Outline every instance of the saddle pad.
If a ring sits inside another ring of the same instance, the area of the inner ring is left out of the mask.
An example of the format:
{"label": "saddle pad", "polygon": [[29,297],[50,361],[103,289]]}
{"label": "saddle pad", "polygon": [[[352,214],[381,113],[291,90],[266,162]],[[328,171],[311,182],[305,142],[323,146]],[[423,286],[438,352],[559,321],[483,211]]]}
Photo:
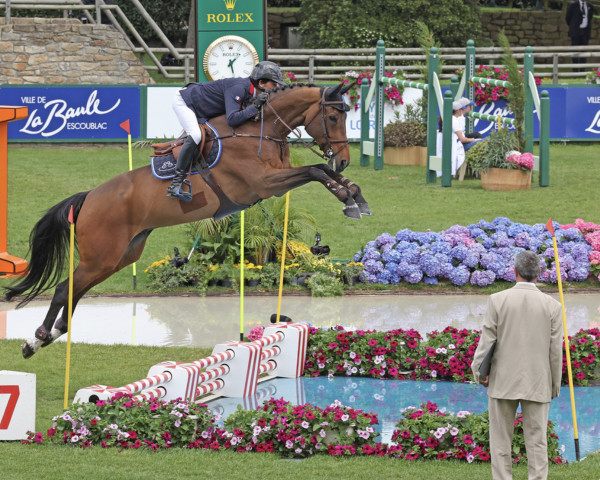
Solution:
{"label": "saddle pad", "polygon": [[[153,175],[157,178],[163,180],[173,178],[175,173],[176,161],[173,154],[171,153],[167,155],[151,157],[151,167]],[[222,142],[216,129],[207,122],[206,124],[212,131],[217,140],[212,142],[211,149],[206,159],[209,168],[214,168],[220,159],[222,151]],[[196,165],[194,165],[191,174],[195,174],[199,173]]]}

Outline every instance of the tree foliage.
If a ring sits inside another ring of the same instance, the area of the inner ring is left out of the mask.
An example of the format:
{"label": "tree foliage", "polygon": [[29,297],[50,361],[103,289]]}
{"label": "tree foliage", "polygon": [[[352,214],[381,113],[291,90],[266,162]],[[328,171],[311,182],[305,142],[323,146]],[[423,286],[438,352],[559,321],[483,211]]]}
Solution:
{"label": "tree foliage", "polygon": [[509,42],[503,30],[498,33],[498,42],[503,51],[503,55],[502,60],[508,71],[508,81],[512,84],[508,89],[508,103],[515,117],[515,127],[518,144],[518,151],[525,152],[525,138],[524,133],[525,111],[525,80],[511,49]]}
{"label": "tree foliage", "polygon": [[360,0],[340,0],[333,2],[324,2],[320,0],[303,0],[301,10],[303,18],[301,29],[303,36],[303,48],[363,48],[374,47],[378,39],[383,39],[388,47],[419,47],[417,22],[423,22],[442,46],[449,47],[464,46],[469,38],[477,38],[482,33],[477,0],[444,0],[437,2],[426,0],[380,0],[376,2]]}
{"label": "tree foliage", "polygon": [[[175,45],[185,45],[187,36],[188,26],[188,20],[191,4],[190,0],[172,0],[166,4],[166,2],[157,0],[139,0],[144,8],[170,41]],[[113,0],[113,3],[118,4],[125,14],[129,19],[143,39],[147,41],[157,41],[158,37],[148,22],[142,16],[138,10],[130,0]]]}

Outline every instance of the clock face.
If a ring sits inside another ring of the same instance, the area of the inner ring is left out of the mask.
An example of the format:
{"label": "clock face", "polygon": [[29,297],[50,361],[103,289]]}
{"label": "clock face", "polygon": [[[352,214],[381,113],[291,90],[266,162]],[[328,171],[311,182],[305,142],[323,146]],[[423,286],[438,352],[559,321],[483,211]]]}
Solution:
{"label": "clock face", "polygon": [[229,35],[218,38],[209,45],[204,55],[203,65],[205,74],[209,80],[213,80],[236,77],[245,77],[249,76],[253,68],[258,62],[258,53],[252,44],[247,40],[238,36]]}

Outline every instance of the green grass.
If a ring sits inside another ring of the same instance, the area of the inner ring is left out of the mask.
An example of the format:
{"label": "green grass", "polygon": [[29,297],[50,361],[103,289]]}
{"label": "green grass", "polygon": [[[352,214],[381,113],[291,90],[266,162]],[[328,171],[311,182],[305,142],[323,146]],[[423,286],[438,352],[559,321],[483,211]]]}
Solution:
{"label": "green grass", "polygon": [[[550,217],[561,223],[572,223],[577,217],[600,224],[600,212],[597,207],[596,160],[600,153],[600,146],[595,144],[553,144],[551,148],[550,187],[537,188],[537,175],[532,189],[521,191],[487,191],[482,189],[480,179],[468,179],[463,182],[453,181],[453,188],[442,188],[439,184],[426,184],[424,167],[386,166],[381,170],[359,166],[358,145],[351,146],[352,162],[344,174],[360,186],[374,215],[357,220],[344,218],[341,204],[321,184],[314,182],[292,191],[290,195],[291,205],[305,209],[316,218],[322,243],[331,246],[331,258],[349,259],[368,242],[384,232],[394,234],[401,229],[441,231],[457,224],[466,225],[484,219],[490,221],[501,215],[522,223],[546,223]],[[9,153],[8,253],[24,258],[27,254],[29,231],[46,209],[74,193],[90,189],[128,169],[127,147],[102,146],[98,147],[17,147],[10,145]],[[145,251],[137,265],[138,291],[148,293],[148,280],[143,272],[152,262],[172,253],[174,245],[188,253],[193,241],[186,233],[185,226],[156,229],[149,237]],[[132,267],[128,267],[93,289],[91,293],[132,293]],[[293,147],[292,156],[295,165],[316,163],[319,159],[306,149]],[[133,149],[134,168],[148,164],[149,149]],[[8,284],[9,280],[0,280],[0,286]],[[313,238],[305,240],[312,244]]]}
{"label": "green grass", "polygon": [[[17,442],[0,442],[1,474],[3,480],[18,480],[38,478],[50,479],[109,478],[115,479],[134,478],[191,478],[204,479],[226,477],[233,479],[247,478],[249,472],[262,479],[371,479],[375,476],[381,479],[436,479],[443,480],[459,478],[490,479],[491,475],[489,464],[470,464],[454,462],[422,461],[413,462],[382,458],[348,458],[340,459],[318,456],[302,461],[284,460],[273,454],[246,454],[227,452],[190,451],[179,449],[159,452],[106,450],[95,448],[84,450],[55,445],[25,446]],[[166,360],[188,361],[201,358],[210,352],[206,349],[193,349],[182,347],[158,347],[104,346],[73,343],[71,350],[70,377],[70,402],[78,389],[97,383],[119,386],[144,377],[151,365]],[[0,340],[0,364],[3,369],[35,373],[37,378],[37,404],[36,431],[44,431],[51,426],[52,417],[63,412],[66,347],[63,342],[51,345],[28,360],[21,359],[19,340]],[[600,454],[597,453],[576,464],[564,466],[550,466],[550,479],[596,479],[600,466]],[[527,467],[519,466],[514,469],[514,479],[527,479]]]}

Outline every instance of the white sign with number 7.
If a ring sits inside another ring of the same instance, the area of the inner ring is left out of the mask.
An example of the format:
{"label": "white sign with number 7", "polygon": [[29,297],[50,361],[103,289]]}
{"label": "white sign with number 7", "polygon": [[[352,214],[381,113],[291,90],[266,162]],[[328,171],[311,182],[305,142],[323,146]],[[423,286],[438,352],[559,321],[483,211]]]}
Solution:
{"label": "white sign with number 7", "polygon": [[0,440],[20,440],[27,439],[28,436],[27,431],[35,431],[36,395],[36,375],[29,373],[1,370],[0,373]]}

